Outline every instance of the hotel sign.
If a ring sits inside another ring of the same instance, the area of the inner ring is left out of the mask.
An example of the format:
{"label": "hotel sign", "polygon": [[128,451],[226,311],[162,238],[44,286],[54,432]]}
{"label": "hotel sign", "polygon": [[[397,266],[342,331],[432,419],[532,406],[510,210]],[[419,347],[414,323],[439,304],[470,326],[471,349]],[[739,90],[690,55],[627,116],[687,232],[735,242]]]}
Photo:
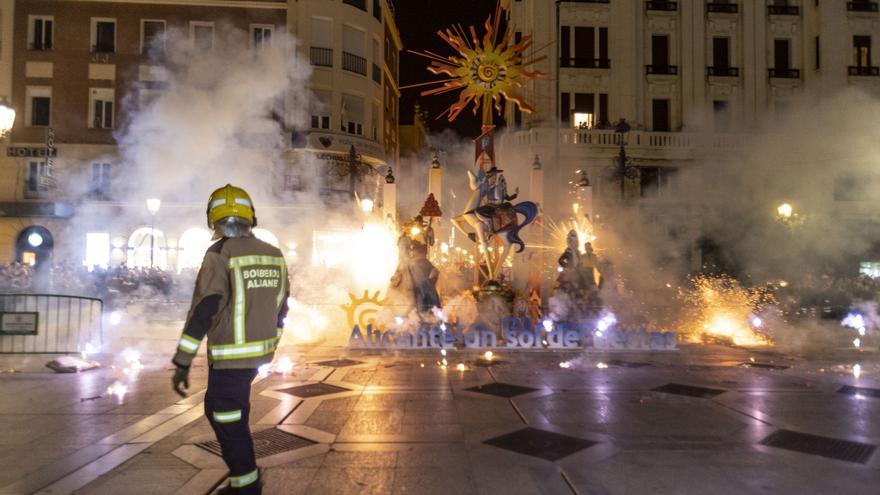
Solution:
{"label": "hotel sign", "polygon": [[37,157],[44,158],[48,156],[51,158],[57,158],[58,154],[57,148],[37,147],[15,147],[11,146],[7,148],[7,157],[17,157],[21,158],[28,157]]}

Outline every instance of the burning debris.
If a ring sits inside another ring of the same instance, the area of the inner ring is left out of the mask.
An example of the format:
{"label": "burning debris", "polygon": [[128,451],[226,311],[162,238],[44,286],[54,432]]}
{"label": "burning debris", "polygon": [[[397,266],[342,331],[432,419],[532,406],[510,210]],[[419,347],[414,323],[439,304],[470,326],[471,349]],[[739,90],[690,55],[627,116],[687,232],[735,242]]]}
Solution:
{"label": "burning debris", "polygon": [[679,295],[685,306],[683,312],[683,320],[680,325],[681,333],[685,341],[708,343],[712,342],[744,346],[763,346],[772,345],[773,341],[767,334],[763,320],[755,314],[763,307],[773,302],[773,296],[767,290],[743,288],[736,280],[727,276],[713,277],[701,275],[691,279],[692,288],[680,290]]}

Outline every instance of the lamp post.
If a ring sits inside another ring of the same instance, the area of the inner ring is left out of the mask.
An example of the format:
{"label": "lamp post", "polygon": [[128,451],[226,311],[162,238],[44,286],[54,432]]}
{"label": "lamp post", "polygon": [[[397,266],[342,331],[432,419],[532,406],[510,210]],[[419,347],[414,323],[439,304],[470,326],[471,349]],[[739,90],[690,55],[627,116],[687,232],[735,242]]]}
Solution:
{"label": "lamp post", "polygon": [[152,218],[150,232],[151,239],[150,262],[150,267],[153,268],[154,266],[155,234],[155,217],[161,206],[161,200],[157,198],[151,198],[146,200],[148,210],[151,214]]}
{"label": "lamp post", "polygon": [[620,180],[620,199],[622,203],[625,199],[625,180],[628,178],[634,178],[638,175],[638,171],[637,167],[627,165],[628,159],[625,149],[626,142],[626,138],[631,128],[624,118],[621,118],[615,127],[615,133],[619,135],[620,149],[618,156],[618,161],[616,175],[618,175]]}

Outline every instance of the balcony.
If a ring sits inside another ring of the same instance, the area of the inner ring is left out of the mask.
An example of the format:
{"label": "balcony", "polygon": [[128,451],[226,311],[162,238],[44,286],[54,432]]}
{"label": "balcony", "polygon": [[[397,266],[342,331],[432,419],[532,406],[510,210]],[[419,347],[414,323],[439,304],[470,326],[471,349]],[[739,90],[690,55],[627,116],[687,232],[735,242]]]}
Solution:
{"label": "balcony", "polygon": [[310,47],[310,61],[311,65],[321,67],[333,67],[333,48]]}
{"label": "balcony", "polygon": [[372,64],[372,78],[375,83],[380,84],[381,84],[381,71],[380,67],[376,64]]}
{"label": "balcony", "polygon": [[565,68],[577,68],[600,69],[610,69],[610,59],[590,58],[560,58],[560,67]]}
{"label": "balcony", "polygon": [[[734,133],[692,132],[663,132],[639,130],[631,130],[626,137],[626,146],[627,154],[637,159],[642,158],[687,159],[740,149],[749,137]],[[610,129],[575,129],[571,128],[558,130],[546,127],[538,127],[528,130],[511,132],[500,138],[502,149],[509,149],[511,153],[519,153],[524,148],[550,144],[558,141],[567,154],[580,150],[593,156],[597,155],[611,157],[616,156],[621,142],[621,135]]]}
{"label": "balcony", "polygon": [[346,4],[353,6],[362,10],[366,12],[367,10],[366,0],[343,0],[343,3]]}
{"label": "balcony", "polygon": [[787,68],[768,68],[768,78],[793,79],[800,79],[800,73],[799,69]]}
{"label": "balcony", "polygon": [[789,16],[795,16],[799,15],[799,7],[795,5],[767,5],[768,15]]}
{"label": "balcony", "polygon": [[665,11],[670,12],[677,11],[677,2],[673,1],[655,0],[650,0],[646,2],[646,10],[651,11]]}
{"label": "balcony", "polygon": [[864,1],[848,1],[847,4],[847,11],[854,12],[878,12],[878,2]]}
{"label": "balcony", "polygon": [[706,13],[723,13],[734,14],[738,13],[738,4],[733,3],[729,3],[711,2],[711,1],[706,3]]}
{"label": "balcony", "polygon": [[880,76],[880,67],[874,66],[848,66],[848,75],[853,76]]}
{"label": "balcony", "polygon": [[739,69],[736,67],[707,67],[707,75],[717,77],[739,77]]}
{"label": "balcony", "polygon": [[646,74],[653,75],[678,75],[678,67],[675,65],[670,65],[646,65]]}
{"label": "balcony", "polygon": [[366,76],[367,74],[367,61],[364,57],[343,51],[342,66],[344,70]]}

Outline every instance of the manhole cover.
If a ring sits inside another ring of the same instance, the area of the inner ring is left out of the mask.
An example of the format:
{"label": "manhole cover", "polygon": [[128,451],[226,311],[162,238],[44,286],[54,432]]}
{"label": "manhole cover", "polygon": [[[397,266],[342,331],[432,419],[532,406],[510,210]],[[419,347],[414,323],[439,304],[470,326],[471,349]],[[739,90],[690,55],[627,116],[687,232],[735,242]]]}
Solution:
{"label": "manhole cover", "polygon": [[671,383],[652,389],[652,391],[702,398],[712,398],[727,391],[723,390],[680,384]]}
{"label": "manhole cover", "polygon": [[847,385],[838,390],[838,393],[849,395],[865,397],[880,398],[880,389],[869,388],[863,387],[859,387],[851,386]]}
{"label": "manhole cover", "polygon": [[361,361],[351,360],[352,359],[338,359],[329,361],[325,361],[313,363],[322,366],[329,367],[333,367],[337,368],[351,366],[363,363]]}
{"label": "manhole cover", "polygon": [[282,392],[302,398],[309,398],[349,391],[351,390],[349,389],[323,383],[313,383],[315,384],[310,384],[277,390],[278,392]]}
{"label": "manhole cover", "polygon": [[[316,443],[311,441],[275,428],[271,428],[257,432],[252,435],[256,457],[259,459],[309,446]],[[214,454],[222,457],[222,450],[218,440],[210,440],[212,441],[202,442],[195,445]]]}
{"label": "manhole cover", "polygon": [[764,445],[797,452],[825,457],[844,461],[865,464],[872,455],[877,446],[856,442],[784,430],[779,430],[759,442]]}
{"label": "manhole cover", "polygon": [[598,443],[578,438],[528,427],[521,430],[487,440],[483,443],[519,453],[551,461],[555,461],[573,454],[579,451],[592,446]]}
{"label": "manhole cover", "polygon": [[747,362],[743,362],[739,366],[750,368],[757,368],[775,370],[782,370],[789,369],[790,366],[770,364],[771,363]]}
{"label": "manhole cover", "polygon": [[636,362],[626,361],[613,359],[605,363],[610,366],[630,368],[638,368],[650,366],[652,365],[650,363]]}
{"label": "manhole cover", "polygon": [[475,392],[502,397],[509,398],[528,393],[538,390],[538,389],[516,385],[503,383],[493,382],[493,383],[472,387],[465,390]]}

